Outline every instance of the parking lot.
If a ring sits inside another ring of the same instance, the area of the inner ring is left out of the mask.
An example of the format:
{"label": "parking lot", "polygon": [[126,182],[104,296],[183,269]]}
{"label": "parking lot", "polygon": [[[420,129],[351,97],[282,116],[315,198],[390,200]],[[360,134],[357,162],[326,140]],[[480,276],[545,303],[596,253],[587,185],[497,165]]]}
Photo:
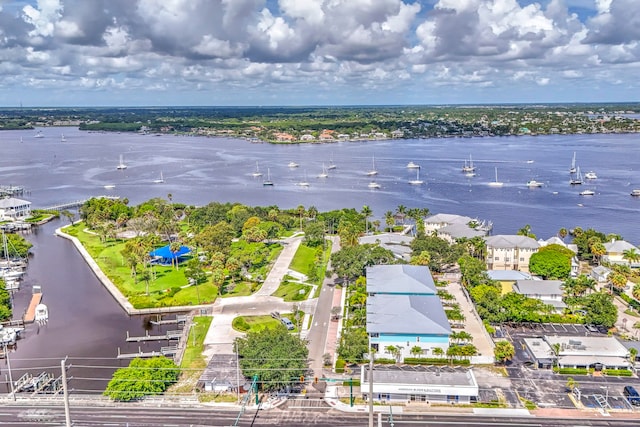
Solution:
{"label": "parking lot", "polygon": [[606,328],[590,326],[579,324],[546,324],[526,323],[518,325],[500,325],[500,331],[509,339],[514,336],[529,337],[535,337],[545,335],[582,336],[606,336],[608,332]]}

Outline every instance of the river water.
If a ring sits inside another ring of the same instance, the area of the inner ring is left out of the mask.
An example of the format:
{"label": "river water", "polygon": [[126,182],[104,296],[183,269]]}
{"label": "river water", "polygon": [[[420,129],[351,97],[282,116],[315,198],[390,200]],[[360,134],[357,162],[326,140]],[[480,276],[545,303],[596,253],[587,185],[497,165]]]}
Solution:
{"label": "river water", "polygon": [[[640,243],[640,227],[636,226],[640,200],[629,195],[632,188],[640,188],[638,135],[571,135],[405,140],[289,145],[254,144],[236,139],[81,132],[74,128],[44,128],[42,138],[34,138],[35,131],[5,131],[0,133],[0,185],[22,185],[29,191],[24,197],[38,208],[106,194],[128,198],[132,204],[171,194],[174,202],[201,205],[214,201],[243,203],[251,205],[278,205],[284,208],[313,205],[321,210],[368,205],[374,210],[374,218],[382,219],[385,211],[394,211],[398,205],[429,208],[433,213],[456,213],[494,222],[494,234],[513,233],[527,223],[540,238],[552,237],[560,228],[591,227],[601,231],[618,233],[636,245]],[[44,226],[26,237],[35,244],[25,283],[15,298],[15,313],[19,316],[27,305],[33,283],[41,285],[50,313],[49,325],[39,328],[30,326],[11,358],[14,380],[25,368],[54,370],[67,355],[75,366],[71,384],[76,390],[103,389],[114,368],[128,363],[114,359],[119,346],[124,351],[137,351],[138,344],[125,344],[126,331],[141,336],[148,327],[148,319],[127,316],[96,279],[69,241],[53,236],[53,230],[67,220],[60,220]],[[574,151],[582,172],[595,171],[599,179],[570,187],[568,171]],[[365,172],[373,167],[374,158],[381,190],[368,190]],[[416,178],[416,172],[405,168],[409,160],[421,165],[422,186],[410,186],[407,181]],[[470,155],[477,168],[477,176],[467,179],[460,169]],[[265,175],[269,171],[274,187],[262,187],[263,178],[252,177],[257,165]],[[337,167],[324,179],[315,177],[333,161]],[[525,184],[530,178],[545,183],[543,188],[529,189]],[[497,172],[502,188],[489,187]],[[121,154],[128,169],[115,170]],[[596,196],[579,196],[580,190],[594,189]],[[295,185],[304,179],[310,183],[308,189]],[[157,348],[158,344],[144,344],[141,349]],[[293,169],[287,166],[292,160],[301,166]],[[162,173],[165,183],[153,183]],[[90,368],[101,364],[110,368]]]}

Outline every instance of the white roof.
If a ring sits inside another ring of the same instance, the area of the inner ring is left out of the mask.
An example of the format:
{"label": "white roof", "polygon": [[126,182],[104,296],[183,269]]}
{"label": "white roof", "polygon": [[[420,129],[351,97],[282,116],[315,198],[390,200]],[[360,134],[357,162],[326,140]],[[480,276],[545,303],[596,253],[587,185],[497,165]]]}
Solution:
{"label": "white roof", "polygon": [[451,332],[450,325],[439,298],[433,295],[426,296],[420,295],[399,295],[377,294],[367,298],[366,311],[367,323],[366,327],[367,333],[426,335],[449,336]]}
{"label": "white roof", "polygon": [[484,238],[486,242],[487,247],[510,249],[513,248],[519,248],[536,249],[540,247],[539,243],[532,238],[526,236],[516,235],[495,235]]}
{"label": "white roof", "polygon": [[610,367],[630,366],[629,360],[624,357],[606,356],[585,356],[574,355],[570,356],[562,356],[558,358],[558,363],[562,366],[580,366],[591,365],[597,363]]}
{"label": "white roof", "polygon": [[441,214],[436,214],[428,217],[424,220],[426,224],[467,224],[475,219],[465,216],[458,215],[452,214],[447,214],[439,213]]}
{"label": "white roof", "polygon": [[466,237],[467,238],[471,238],[479,236],[481,237],[487,235],[486,231],[474,229],[470,227],[466,224],[458,223],[453,223],[455,224],[448,225],[438,230],[438,233],[445,233],[449,235],[454,239]]}
{"label": "white roof", "polygon": [[9,198],[0,199],[0,208],[9,208],[27,205],[31,205],[31,202],[24,200],[16,198],[11,197]]}
{"label": "white roof", "polygon": [[367,293],[401,294],[410,295],[435,295],[437,291],[433,278],[428,267],[403,264],[397,264],[393,265],[380,265],[367,267],[366,272],[367,286],[366,284]]}
{"label": "white roof", "polygon": [[549,344],[541,338],[523,338],[525,343],[535,359],[551,359],[555,358],[555,354],[553,350]]}
{"label": "white roof", "polygon": [[559,280],[517,280],[513,287],[514,292],[525,295],[562,295],[563,291],[562,286],[563,282]]}
{"label": "white roof", "polygon": [[637,251],[639,249],[630,243],[623,240],[613,240],[603,244],[608,254],[609,253],[622,253],[627,250],[634,249]]}
{"label": "white roof", "polygon": [[533,279],[531,275],[527,273],[515,270],[487,270],[487,274],[491,280],[502,281],[507,281],[528,280]]}
{"label": "white roof", "polygon": [[625,358],[629,351],[614,337],[588,336],[579,336],[581,337],[546,335],[545,340],[553,347],[554,344],[560,344],[561,347],[559,356],[596,356],[600,358],[604,356],[620,357]]}

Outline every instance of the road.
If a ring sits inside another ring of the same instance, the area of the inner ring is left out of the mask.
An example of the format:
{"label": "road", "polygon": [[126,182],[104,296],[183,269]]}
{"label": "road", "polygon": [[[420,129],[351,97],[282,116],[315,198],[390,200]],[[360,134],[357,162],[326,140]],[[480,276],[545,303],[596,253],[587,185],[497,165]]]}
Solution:
{"label": "road", "polygon": [[[87,406],[70,408],[71,420],[74,426],[148,427],[167,426],[185,427],[210,426],[233,426],[238,414],[237,410],[206,408],[189,408],[160,406],[156,407],[147,407],[133,404],[129,405],[103,407]],[[605,418],[549,418],[498,416],[486,416],[463,414],[439,415],[406,414],[393,416],[394,426],[424,426],[441,427],[462,426],[521,427],[550,426],[630,427],[638,424],[637,419]],[[276,409],[268,411],[258,411],[249,408],[240,419],[238,426],[278,426],[295,427],[311,425],[322,427],[341,426],[366,426],[368,414],[364,413],[344,413],[333,410],[283,411]],[[62,406],[42,406],[28,407],[17,405],[5,404],[0,407],[0,425],[21,426],[64,425],[65,418]],[[390,426],[389,415],[376,416],[375,426]]]}
{"label": "road", "polygon": [[[309,352],[310,366],[314,376],[318,377],[322,377],[323,369],[323,359],[329,326],[335,282],[334,281],[335,277],[324,278],[321,292],[317,302],[312,325],[307,336]],[[340,248],[339,237],[330,237],[332,244],[331,254],[337,252]],[[331,269],[330,262],[327,267],[327,270]]]}

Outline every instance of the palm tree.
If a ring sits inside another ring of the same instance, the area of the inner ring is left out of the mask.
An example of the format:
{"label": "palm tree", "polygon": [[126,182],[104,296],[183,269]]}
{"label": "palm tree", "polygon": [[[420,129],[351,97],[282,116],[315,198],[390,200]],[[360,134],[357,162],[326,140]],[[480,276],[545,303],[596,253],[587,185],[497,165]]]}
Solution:
{"label": "palm tree", "polygon": [[365,219],[365,233],[369,232],[368,231],[368,218],[372,215],[372,211],[370,207],[368,205],[364,205],[362,208],[361,213],[364,217]]}
{"label": "palm tree", "polygon": [[180,242],[174,241],[175,242],[171,242],[169,247],[172,254],[172,266],[177,269],[178,265],[178,261],[177,256],[175,256],[180,250],[182,246]]}
{"label": "palm tree", "polygon": [[401,216],[403,225],[404,223],[404,219],[406,215],[407,208],[403,205],[402,204],[398,205],[396,209],[396,213]]}
{"label": "palm tree", "polygon": [[567,379],[566,386],[570,391],[572,391],[577,388],[578,388],[579,385],[577,381],[572,377],[568,377]]}
{"label": "palm tree", "polygon": [[304,229],[303,228],[302,224],[304,213],[305,215],[305,209],[303,205],[299,205],[296,209],[296,213],[299,215],[300,221],[300,230]]}
{"label": "palm tree", "polygon": [[631,248],[623,251],[623,255],[622,257],[631,264],[637,263],[640,259],[640,253],[637,252],[635,248]]}
{"label": "palm tree", "polygon": [[311,219],[315,219],[318,213],[318,209],[314,206],[310,206],[307,210],[308,217]]}
{"label": "palm tree", "polygon": [[415,357],[417,357],[421,355],[423,351],[423,350],[421,347],[416,345],[416,346],[411,347],[410,352],[411,355]]}
{"label": "palm tree", "polygon": [[632,295],[635,299],[640,300],[640,284],[635,284],[632,290]]}
{"label": "palm tree", "polygon": [[627,279],[625,275],[615,272],[609,276],[609,280],[611,284],[613,291],[613,288],[617,289],[618,291],[622,291],[626,285],[627,283]]}
{"label": "palm tree", "polygon": [[392,230],[394,225],[395,225],[395,220],[392,211],[386,211],[384,217],[386,226],[387,226],[388,231],[390,231]]}
{"label": "palm tree", "polygon": [[432,351],[433,355],[438,356],[436,357],[441,357],[445,354],[444,350],[440,347],[434,347]]}
{"label": "palm tree", "polygon": [[567,236],[568,232],[569,231],[565,228],[563,227],[561,228],[560,228],[558,232],[558,235],[563,241],[566,236]]}
{"label": "palm tree", "polygon": [[528,224],[525,225],[525,226],[518,230],[519,231],[515,234],[525,236],[535,239],[536,239],[536,235],[531,232],[531,226]]}
{"label": "palm tree", "polygon": [[635,363],[638,353],[638,349],[631,347],[629,350],[629,359],[632,364],[636,364]]}
{"label": "palm tree", "polygon": [[599,241],[594,241],[590,246],[590,251],[593,257],[593,261],[597,260],[599,266],[601,261],[601,257],[607,253],[605,246]]}

